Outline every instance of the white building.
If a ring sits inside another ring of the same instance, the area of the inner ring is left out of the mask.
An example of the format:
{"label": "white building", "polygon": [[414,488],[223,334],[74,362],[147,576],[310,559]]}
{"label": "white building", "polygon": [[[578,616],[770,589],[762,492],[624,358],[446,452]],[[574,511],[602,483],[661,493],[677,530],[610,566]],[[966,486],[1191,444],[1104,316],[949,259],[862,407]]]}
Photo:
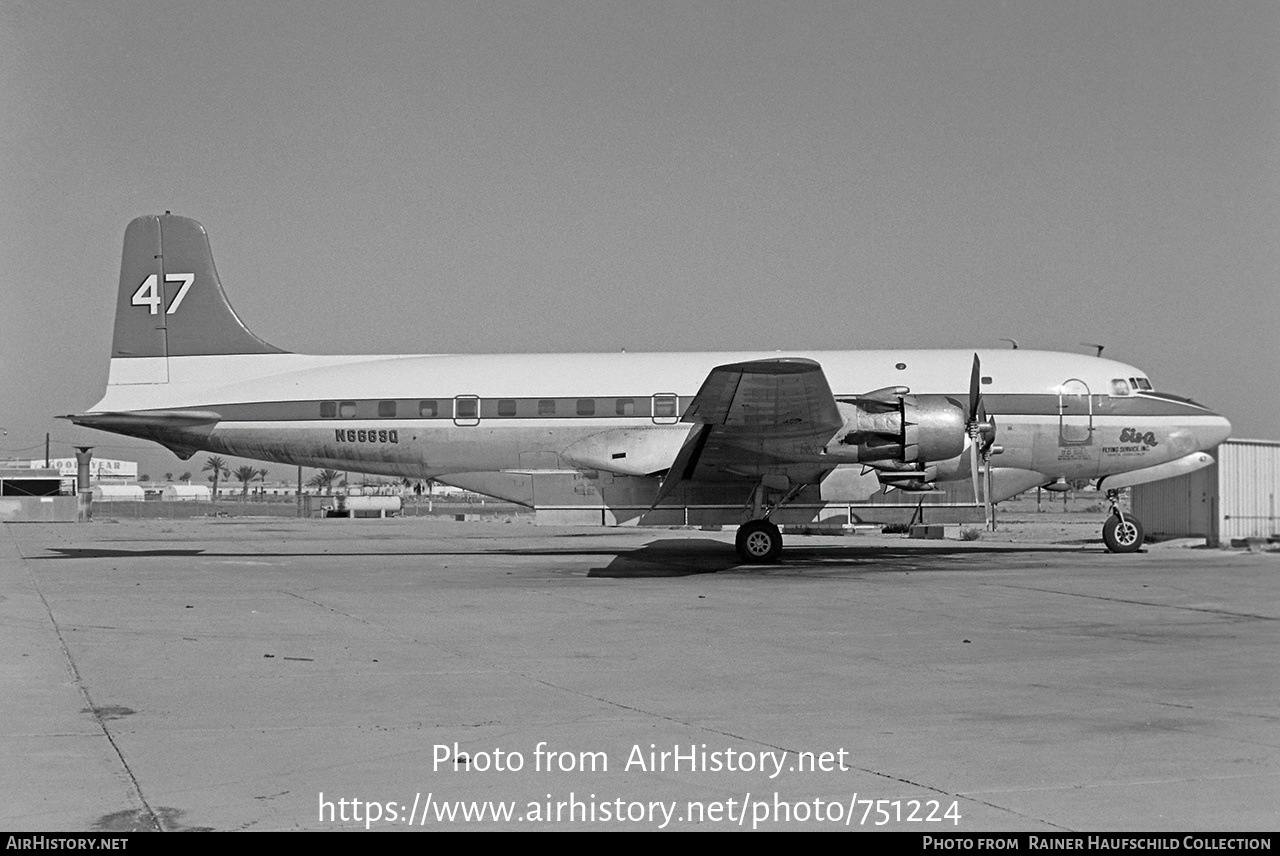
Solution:
{"label": "white building", "polygon": [[202,485],[178,484],[171,484],[164,487],[161,493],[161,501],[209,501],[211,497],[211,487]]}
{"label": "white building", "polygon": [[1143,524],[1148,534],[1178,537],[1205,537],[1210,545],[1242,538],[1269,538],[1280,534],[1280,506],[1276,503],[1280,489],[1280,441],[1231,438],[1213,451],[1216,463],[1193,473],[1132,488],[1132,512]]}
{"label": "white building", "polygon": [[100,484],[92,486],[93,502],[138,501],[145,501],[145,492],[139,485],[116,484]]}

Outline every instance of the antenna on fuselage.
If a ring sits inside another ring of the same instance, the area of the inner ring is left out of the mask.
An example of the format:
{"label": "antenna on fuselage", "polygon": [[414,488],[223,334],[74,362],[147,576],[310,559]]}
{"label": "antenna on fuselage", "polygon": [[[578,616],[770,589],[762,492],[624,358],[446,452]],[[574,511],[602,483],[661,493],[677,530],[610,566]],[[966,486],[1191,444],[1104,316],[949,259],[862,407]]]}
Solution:
{"label": "antenna on fuselage", "polygon": [[1100,358],[1101,354],[1104,349],[1104,345],[1095,343],[1081,342],[1080,345],[1087,347],[1096,348],[1097,352],[1096,356]]}
{"label": "antenna on fuselage", "polygon": [[1017,350],[1019,346],[1017,341],[1013,339],[1009,338],[1000,338],[999,341],[1009,342],[1011,345],[1013,350]]}

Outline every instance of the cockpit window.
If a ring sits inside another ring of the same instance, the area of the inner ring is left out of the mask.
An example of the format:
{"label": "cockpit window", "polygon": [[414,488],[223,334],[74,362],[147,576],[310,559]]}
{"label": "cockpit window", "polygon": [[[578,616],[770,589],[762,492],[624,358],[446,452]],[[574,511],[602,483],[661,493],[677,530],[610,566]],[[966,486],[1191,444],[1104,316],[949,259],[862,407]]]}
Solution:
{"label": "cockpit window", "polygon": [[1111,379],[1111,396],[1128,396],[1130,391],[1129,385],[1124,378]]}
{"label": "cockpit window", "polygon": [[1134,378],[1130,378],[1129,382],[1132,388],[1135,390],[1149,391],[1153,389],[1152,385],[1148,379],[1144,377],[1138,377]]}

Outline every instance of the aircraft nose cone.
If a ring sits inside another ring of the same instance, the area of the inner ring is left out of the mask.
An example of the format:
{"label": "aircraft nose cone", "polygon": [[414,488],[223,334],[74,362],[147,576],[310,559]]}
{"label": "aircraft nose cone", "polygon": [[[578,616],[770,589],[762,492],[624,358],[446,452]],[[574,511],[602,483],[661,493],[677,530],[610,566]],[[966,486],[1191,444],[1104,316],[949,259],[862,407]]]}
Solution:
{"label": "aircraft nose cone", "polygon": [[1200,450],[1206,450],[1218,445],[1229,437],[1231,432],[1231,423],[1225,418],[1216,414],[1196,428],[1196,436]]}

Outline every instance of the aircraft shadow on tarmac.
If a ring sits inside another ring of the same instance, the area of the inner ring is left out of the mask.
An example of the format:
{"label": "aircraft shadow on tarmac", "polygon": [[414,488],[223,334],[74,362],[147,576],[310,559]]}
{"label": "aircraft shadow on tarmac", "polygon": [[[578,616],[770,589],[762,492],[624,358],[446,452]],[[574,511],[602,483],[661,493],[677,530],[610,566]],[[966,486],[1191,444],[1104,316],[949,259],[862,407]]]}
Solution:
{"label": "aircraft shadow on tarmac", "polygon": [[739,565],[740,561],[733,547],[721,541],[706,539],[675,538],[655,541],[636,549],[616,552],[612,561],[605,567],[592,568],[587,576],[594,578],[609,578],[626,579],[678,577],[721,572]]}
{"label": "aircraft shadow on tarmac", "polygon": [[[876,572],[956,568],[959,564],[987,567],[988,562],[980,558],[983,554],[1024,552],[1016,547],[985,547],[938,545],[914,545],[907,547],[822,545],[806,546],[793,544],[787,547],[779,563],[771,565],[743,565],[732,546],[722,541],[707,539],[672,538],[652,542],[638,549],[618,553],[608,566],[592,569],[588,576],[599,578],[646,578],[687,576],[736,570],[741,573],[793,573],[808,570],[851,570],[863,572]],[[1080,546],[1027,547],[1027,552],[1080,553]]]}
{"label": "aircraft shadow on tarmac", "polygon": [[197,548],[125,549],[95,548],[47,548],[51,554],[34,559],[64,559],[225,558],[314,558],[434,556],[519,556],[548,558],[596,556],[611,559],[606,566],[590,568],[589,578],[634,579],[676,577],[718,573],[736,569],[739,573],[798,573],[806,570],[876,572],[959,569],[970,565],[985,566],[984,553],[1081,553],[1084,545],[1023,546],[1011,545],[991,546],[914,544],[901,547],[791,544],[777,565],[743,565],[732,545],[720,540],[677,537],[653,541],[636,549],[621,549],[604,547],[560,549],[553,548],[449,550],[279,552],[239,551],[211,551]]}
{"label": "aircraft shadow on tarmac", "polygon": [[49,551],[61,555],[33,557],[43,559],[143,558],[150,557],[190,557],[204,555],[205,551],[198,549],[175,549],[131,550],[96,548],[47,548]]}

